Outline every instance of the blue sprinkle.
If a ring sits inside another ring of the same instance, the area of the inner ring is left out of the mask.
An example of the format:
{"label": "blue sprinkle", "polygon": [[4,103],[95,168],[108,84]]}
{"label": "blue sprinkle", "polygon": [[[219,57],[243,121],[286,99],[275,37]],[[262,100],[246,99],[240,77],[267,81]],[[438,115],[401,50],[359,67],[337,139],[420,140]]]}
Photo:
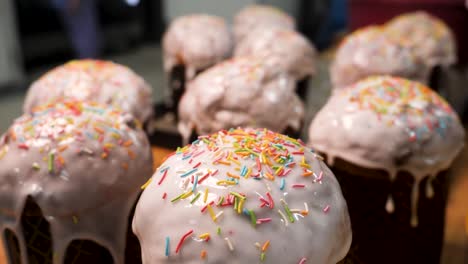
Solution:
{"label": "blue sprinkle", "polygon": [[195,175],[194,183],[192,188],[192,192],[195,193],[198,182],[198,174]]}
{"label": "blue sprinkle", "polygon": [[189,155],[185,156],[181,159],[184,160],[188,159],[192,157],[192,155]]}
{"label": "blue sprinkle", "polygon": [[171,167],[167,166],[163,168],[159,171],[162,173],[163,173],[169,169]]}
{"label": "blue sprinkle", "polygon": [[285,180],[283,177],[281,180],[280,190],[283,191],[285,187]]}
{"label": "blue sprinkle", "polygon": [[185,173],[180,176],[181,177],[183,178],[188,176],[192,174],[198,170],[198,168],[194,168],[196,169],[193,169]]}
{"label": "blue sprinkle", "polygon": [[247,216],[251,216],[250,215],[249,209],[248,211],[246,208],[243,208],[243,214]]}
{"label": "blue sprinkle", "polygon": [[94,138],[93,134],[89,132],[85,132],[86,136],[90,139],[94,139]]}
{"label": "blue sprinkle", "polygon": [[241,176],[244,177],[246,175],[247,171],[247,169],[245,165],[244,165],[241,170]]}
{"label": "blue sprinkle", "polygon": [[166,237],[165,242],[165,256],[169,256],[169,251],[170,253],[169,247],[169,243],[170,241],[169,237]]}

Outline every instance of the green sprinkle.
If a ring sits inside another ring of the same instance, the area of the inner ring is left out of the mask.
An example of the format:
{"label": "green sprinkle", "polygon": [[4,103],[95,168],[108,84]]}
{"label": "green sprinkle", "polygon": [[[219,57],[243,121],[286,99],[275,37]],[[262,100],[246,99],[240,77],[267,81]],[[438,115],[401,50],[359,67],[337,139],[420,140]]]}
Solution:
{"label": "green sprinkle", "polygon": [[52,152],[49,153],[48,166],[48,170],[51,174],[54,170],[54,162],[55,154]]}
{"label": "green sprinkle", "polygon": [[231,191],[230,194],[234,195],[235,196],[240,199],[245,199],[247,198],[239,193]]}
{"label": "green sprinkle", "polygon": [[200,198],[201,193],[199,193],[201,192],[197,193],[197,195],[192,199],[190,203],[193,204],[197,199],[198,201],[199,196]]}
{"label": "green sprinkle", "polygon": [[224,196],[221,196],[221,198],[218,202],[217,205],[219,206],[223,203],[224,199]]}
{"label": "green sprinkle", "polygon": [[253,210],[249,210],[249,212],[251,223],[253,227],[256,227],[257,221],[256,215],[255,214]]}
{"label": "green sprinkle", "polygon": [[294,218],[286,202],[282,199],[281,200],[281,201],[283,205],[285,210],[290,222],[293,223],[294,223]]}
{"label": "green sprinkle", "polygon": [[184,193],[181,194],[170,201],[173,202],[180,200],[185,194],[186,193]]}
{"label": "green sprinkle", "polygon": [[260,256],[260,260],[263,262],[265,259],[265,254],[263,251]]}
{"label": "green sprinkle", "polygon": [[72,216],[73,222],[75,224],[79,223],[78,222],[78,218],[76,216]]}
{"label": "green sprinkle", "polygon": [[217,234],[220,235],[221,235],[221,228],[219,227],[217,227]]}

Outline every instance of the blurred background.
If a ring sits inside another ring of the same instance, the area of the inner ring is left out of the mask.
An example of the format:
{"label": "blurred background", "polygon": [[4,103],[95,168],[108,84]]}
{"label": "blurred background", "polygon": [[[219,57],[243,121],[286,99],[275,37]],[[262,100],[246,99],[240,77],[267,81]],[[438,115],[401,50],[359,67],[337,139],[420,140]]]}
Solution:
{"label": "blurred background", "polygon": [[[467,53],[468,37],[464,32],[464,26],[468,24],[468,13],[463,0],[271,0],[118,0],[1,0],[0,5],[0,130],[4,131],[15,117],[19,116],[25,91],[30,83],[52,67],[74,58],[100,58],[109,59],[128,66],[141,75],[154,87],[153,98],[155,102],[163,101],[164,89],[161,54],[159,43],[166,26],[174,17],[190,13],[207,13],[219,15],[231,21],[235,13],[248,4],[259,3],[275,5],[297,18],[299,30],[311,40],[321,52],[319,66],[319,76],[313,80],[313,86],[309,113],[311,117],[323,103],[329,93],[328,72],[328,64],[332,57],[334,48],[342,37],[347,33],[365,25],[384,22],[398,14],[414,10],[425,10],[443,19],[456,34],[459,50],[458,74],[453,82],[460,86],[465,84]],[[464,109],[464,96],[457,94],[454,107],[461,113]],[[465,89],[457,87],[460,91]]]}
{"label": "blurred background", "polygon": [[[449,25],[455,34],[458,46],[458,64],[446,81],[451,91],[451,103],[460,114],[467,116],[468,56],[468,36],[466,27],[468,26],[468,10],[464,0],[247,0],[50,0],[0,0],[0,129],[2,133],[8,128],[14,118],[20,116],[24,95],[30,83],[51,68],[75,58],[99,58],[108,59],[128,66],[143,77],[153,86],[153,102],[161,102],[165,93],[165,81],[163,76],[160,40],[167,24],[175,17],[191,13],[208,13],[221,16],[231,21],[235,13],[248,4],[259,3],[277,6],[296,18],[298,22],[298,29],[311,40],[320,51],[318,66],[318,75],[311,81],[308,99],[306,125],[323,104],[330,92],[328,69],[335,47],[346,34],[360,27],[371,24],[382,23],[399,14],[417,10],[425,10],[442,19]],[[468,263],[468,242],[459,242],[467,239],[459,227],[447,230],[448,241],[445,251],[444,263]],[[454,220],[453,226],[464,226],[465,202],[449,204],[447,217]],[[467,198],[468,179],[464,184],[454,196]],[[462,174],[466,174],[468,163],[463,159],[457,164]],[[466,150],[463,155],[468,156]]]}

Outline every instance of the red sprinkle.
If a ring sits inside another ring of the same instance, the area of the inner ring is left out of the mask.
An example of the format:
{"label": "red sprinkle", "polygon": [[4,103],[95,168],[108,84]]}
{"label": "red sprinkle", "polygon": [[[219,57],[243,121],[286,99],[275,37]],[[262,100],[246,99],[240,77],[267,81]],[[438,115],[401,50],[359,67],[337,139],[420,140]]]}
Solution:
{"label": "red sprinkle", "polygon": [[29,148],[25,143],[20,143],[22,144],[18,144],[18,148],[26,150],[30,149]]}
{"label": "red sprinkle", "polygon": [[201,162],[199,162],[192,168],[198,168],[201,164]]}
{"label": "red sprinkle", "polygon": [[259,159],[257,156],[256,161],[256,163],[258,171],[261,171],[261,167],[262,169],[261,164]]}
{"label": "red sprinkle", "polygon": [[293,184],[292,187],[295,188],[304,188],[305,186],[305,184]]}
{"label": "red sprinkle", "polygon": [[203,214],[206,210],[208,205],[210,205],[210,206],[214,204],[214,201],[211,201],[210,203],[204,206],[201,210],[201,211]]}
{"label": "red sprinkle", "polygon": [[165,170],[165,173],[164,171],[163,175],[158,183],[158,185],[162,185],[161,184],[164,180],[167,174],[168,170],[169,169]]}
{"label": "red sprinkle", "polygon": [[177,246],[176,251],[176,255],[180,250],[181,248],[183,243],[189,235],[190,236],[193,232],[193,230],[188,231],[183,237],[182,237]]}
{"label": "red sprinkle", "polygon": [[273,199],[268,191],[266,194],[269,200],[269,206],[272,210],[274,207],[274,203]]}
{"label": "red sprinkle", "polygon": [[165,191],[162,197],[162,199],[166,199],[167,195],[167,193]]}
{"label": "red sprinkle", "polygon": [[208,173],[203,176],[203,177],[199,179],[198,184],[200,184],[206,179],[209,177],[210,173]]}

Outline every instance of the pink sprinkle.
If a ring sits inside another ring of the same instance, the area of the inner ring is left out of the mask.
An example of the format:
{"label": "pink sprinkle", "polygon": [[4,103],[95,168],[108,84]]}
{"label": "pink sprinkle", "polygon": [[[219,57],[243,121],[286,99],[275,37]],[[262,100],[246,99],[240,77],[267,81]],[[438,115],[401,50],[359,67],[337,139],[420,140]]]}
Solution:
{"label": "pink sprinkle", "polygon": [[206,151],[204,150],[199,152],[195,154],[194,154],[193,158],[195,158],[204,153]]}
{"label": "pink sprinkle", "polygon": [[323,172],[322,170],[316,180],[318,181],[322,181],[321,180],[323,176]]}
{"label": "pink sprinkle", "polygon": [[304,188],[305,186],[305,184],[293,184],[292,187],[295,188]]}
{"label": "pink sprinkle", "polygon": [[305,264],[307,260],[304,256],[300,261],[299,264]]}
{"label": "pink sprinkle", "polygon": [[330,207],[328,204],[323,210],[324,213],[328,213],[329,209],[330,211]]}
{"label": "pink sprinkle", "polygon": [[191,164],[193,160],[194,159],[190,159],[189,162],[189,164]]}
{"label": "pink sprinkle", "polygon": [[211,175],[211,176],[215,176],[218,172],[218,169],[216,169]]}
{"label": "pink sprinkle", "polygon": [[273,219],[269,218],[259,218],[261,219],[257,219],[257,224],[266,223],[271,221]]}
{"label": "pink sprinkle", "polygon": [[294,148],[295,147],[297,147],[295,145],[288,143],[283,143],[283,145]]}
{"label": "pink sprinkle", "polygon": [[292,152],[293,155],[302,155],[305,153],[302,151],[295,151],[297,152]]}
{"label": "pink sprinkle", "polygon": [[282,176],[283,176],[283,177],[288,175],[292,170],[293,169],[289,169],[285,171]]}

